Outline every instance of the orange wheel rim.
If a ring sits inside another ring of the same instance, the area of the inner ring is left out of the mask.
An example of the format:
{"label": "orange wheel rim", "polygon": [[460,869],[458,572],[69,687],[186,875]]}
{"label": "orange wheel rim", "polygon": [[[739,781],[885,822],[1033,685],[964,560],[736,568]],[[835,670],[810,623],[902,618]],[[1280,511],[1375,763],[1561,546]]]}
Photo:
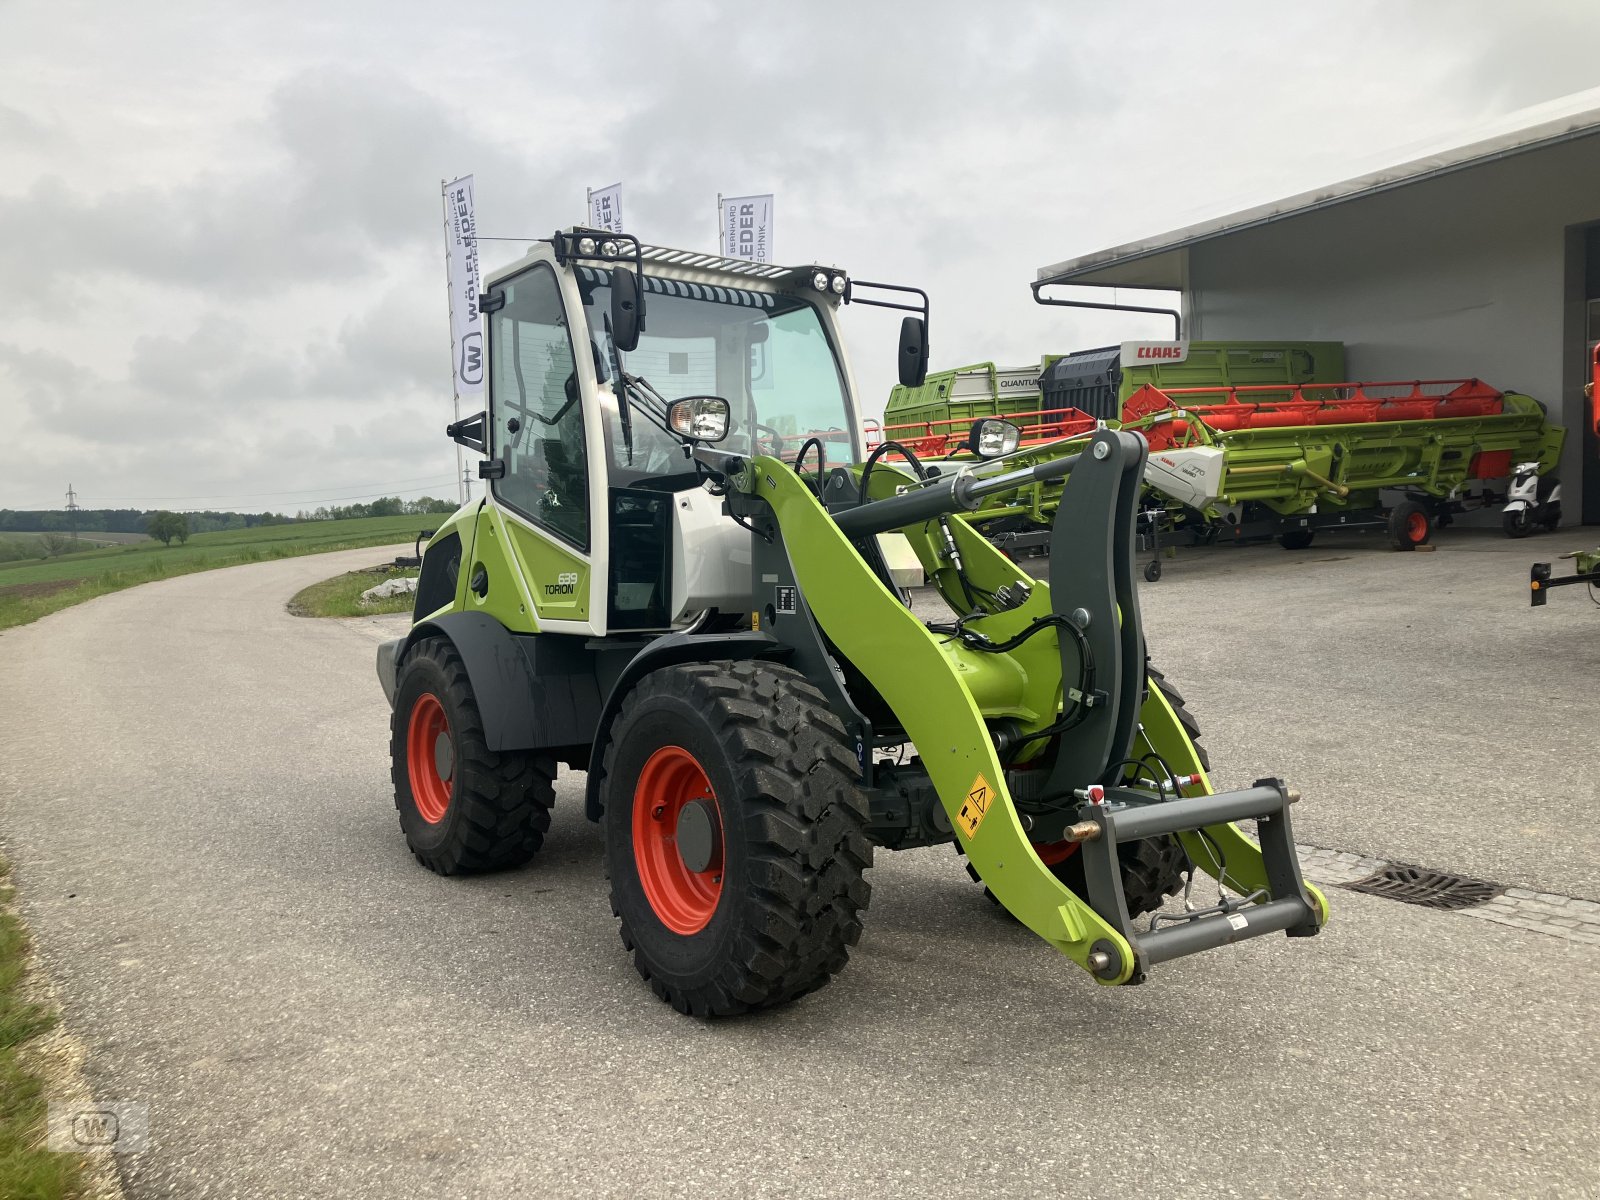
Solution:
{"label": "orange wheel rim", "polygon": [[[632,830],[635,864],[643,892],[657,918],[673,933],[690,936],[706,928],[715,912],[722,892],[723,860],[720,811],[706,773],[693,755],[681,747],[668,745],[656,750],[643,766],[635,789]],[[697,800],[707,802],[715,817],[714,849],[704,870],[693,871],[680,853],[677,838],[679,821],[686,807]]]}
{"label": "orange wheel rim", "polygon": [[1418,511],[1409,514],[1406,527],[1408,539],[1414,543],[1419,543],[1426,538],[1428,530],[1428,517],[1426,513]]}
{"label": "orange wheel rim", "polygon": [[1080,844],[1070,841],[1062,841],[1051,843],[1034,843],[1032,848],[1042,863],[1047,866],[1057,865],[1065,861],[1078,850]]}
{"label": "orange wheel rim", "polygon": [[412,796],[419,815],[430,824],[439,824],[448,810],[453,789],[455,757],[448,720],[435,694],[424,692],[414,703],[409,719],[407,737],[407,767]]}

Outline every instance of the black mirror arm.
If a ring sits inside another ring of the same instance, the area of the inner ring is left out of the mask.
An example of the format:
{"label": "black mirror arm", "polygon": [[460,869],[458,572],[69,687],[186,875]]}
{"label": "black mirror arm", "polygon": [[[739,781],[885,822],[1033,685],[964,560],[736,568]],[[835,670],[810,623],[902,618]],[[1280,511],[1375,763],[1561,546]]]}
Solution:
{"label": "black mirror arm", "polygon": [[[927,293],[921,288],[848,279],[843,299],[846,304],[861,304],[915,313],[921,316],[926,331],[929,321],[929,301]],[[919,304],[905,303],[884,299],[870,299],[856,294],[857,288],[867,288],[916,296],[921,300]]]}
{"label": "black mirror arm", "polygon": [[485,434],[488,414],[484,411],[447,425],[446,430],[447,436],[477,453],[487,454]]}

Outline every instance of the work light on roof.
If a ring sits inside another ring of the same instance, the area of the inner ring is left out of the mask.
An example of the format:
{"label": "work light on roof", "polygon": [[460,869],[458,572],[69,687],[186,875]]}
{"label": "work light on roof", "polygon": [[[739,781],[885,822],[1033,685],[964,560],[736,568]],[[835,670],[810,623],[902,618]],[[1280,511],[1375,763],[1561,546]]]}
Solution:
{"label": "work light on roof", "polygon": [[603,258],[613,259],[619,256],[619,247],[617,242],[613,240],[607,240],[600,245],[600,252]]}
{"label": "work light on roof", "polygon": [[814,289],[820,292],[826,292],[829,288],[829,277],[826,272],[820,270],[815,272],[812,278],[812,285]]}
{"label": "work light on roof", "polygon": [[578,242],[578,253],[583,256],[594,256],[596,249],[596,243],[594,239],[589,237],[583,237]]}
{"label": "work light on roof", "polygon": [[831,290],[834,294],[843,295],[846,289],[846,278],[843,274],[833,275],[830,285]]}

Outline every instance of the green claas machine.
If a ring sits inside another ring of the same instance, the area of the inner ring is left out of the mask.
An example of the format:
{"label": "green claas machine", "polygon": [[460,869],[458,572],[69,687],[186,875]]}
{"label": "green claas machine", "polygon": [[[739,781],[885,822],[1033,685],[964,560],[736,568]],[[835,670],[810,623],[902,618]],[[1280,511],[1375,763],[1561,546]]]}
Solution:
{"label": "green claas machine", "polygon": [[[1052,413],[1044,438],[1022,438],[1026,452],[1058,453],[1055,440],[1084,437],[1102,422],[1142,434],[1150,446],[1142,511],[1145,541],[1156,554],[1144,569],[1147,581],[1161,578],[1160,533],[1186,529],[1199,540],[1275,536],[1287,549],[1303,549],[1324,529],[1383,529],[1396,549],[1414,550],[1457,514],[1503,502],[1502,528],[1515,538],[1561,522],[1561,488],[1555,474],[1566,432],[1548,421],[1543,405],[1529,396],[1501,391],[1475,379],[1160,387],[1145,383],[1117,402],[1115,418]],[[986,504],[974,519],[1007,550],[1045,543],[1055,489],[1037,488]],[[972,459],[971,449],[948,438],[945,455]],[[911,448],[934,454],[930,440]],[[1384,492],[1403,493],[1390,503]]]}
{"label": "green claas machine", "polygon": [[[1149,481],[1169,510],[1188,511],[1237,534],[1270,533],[1289,549],[1308,547],[1317,531],[1330,528],[1384,528],[1396,549],[1409,550],[1427,542],[1434,523],[1448,523],[1454,514],[1504,499],[1502,524],[1515,538],[1560,523],[1560,486],[1553,473],[1564,443],[1565,430],[1548,422],[1543,406],[1529,396],[1499,390],[1475,379],[1301,385],[1287,391],[1257,387],[1161,389],[1145,385],[1124,404],[1122,428],[1141,431],[1151,445]],[[1403,491],[1401,500],[1386,505],[1383,490]],[[1490,481],[1508,480],[1505,494],[1489,490]]]}
{"label": "green claas machine", "polygon": [[[1016,431],[995,421],[972,432],[981,457],[937,473],[866,452],[837,322],[846,305],[901,309],[900,379],[912,387],[926,374],[927,299],[917,290],[859,281],[832,267],[787,268],[643,246],[630,237],[581,228],[558,232],[485,282],[488,411],[449,428],[481,454],[488,496],[459,510],[427,543],[411,631],[379,649],[378,673],[393,710],[391,748],[395,799],[406,844],[423,866],[448,875],[519,866],[537,854],[549,825],[558,766],[586,772],[584,815],[602,824],[611,906],[640,976],[678,1011],[713,1018],[789,1001],[829,982],[861,934],[874,851],[954,843],[1000,905],[1102,985],[1138,984],[1161,962],[1272,932],[1309,937],[1326,922],[1327,902],[1300,875],[1289,818],[1297,794],[1275,778],[1215,793],[1183,697],[1148,662],[1134,562],[1134,521],[1147,450],[1140,436],[1103,429],[1061,454],[1007,455]],[[1038,485],[1060,488],[1048,579],[1025,575],[971,528],[970,512]],[[947,609],[919,614],[892,582],[877,539],[897,532],[910,541]]]}
{"label": "green claas machine", "polygon": [[1299,384],[1344,378],[1344,346],[1335,342],[1178,342],[1132,342],[1065,355],[1045,355],[1038,367],[1000,368],[991,362],[931,373],[918,387],[894,386],[886,405],[883,434],[928,458],[955,452],[976,418],[1001,417],[1020,427],[1023,445],[1065,436],[1100,420],[1120,420],[1124,403],[1141,387],[1244,386],[1283,385],[1280,394]]}

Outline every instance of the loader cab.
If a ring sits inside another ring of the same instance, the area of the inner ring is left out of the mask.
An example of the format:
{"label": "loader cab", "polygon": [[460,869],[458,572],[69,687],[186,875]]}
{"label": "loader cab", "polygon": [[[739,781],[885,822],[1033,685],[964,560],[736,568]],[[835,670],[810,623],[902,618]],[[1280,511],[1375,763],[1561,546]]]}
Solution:
{"label": "loader cab", "polygon": [[722,499],[707,491],[682,441],[664,428],[665,404],[686,396],[715,395],[728,400],[732,419],[722,449],[794,461],[804,446],[813,466],[819,444],[828,467],[859,460],[861,453],[856,410],[833,319],[841,297],[791,273],[765,277],[744,275],[745,266],[704,257],[696,270],[646,260],[639,275],[643,324],[634,349],[612,343],[613,272],[621,265],[576,254],[561,236],[487,281],[484,299],[488,360],[487,478],[496,513],[540,630],[586,634],[653,633],[684,627],[709,611],[749,620],[751,535],[723,513]]}

